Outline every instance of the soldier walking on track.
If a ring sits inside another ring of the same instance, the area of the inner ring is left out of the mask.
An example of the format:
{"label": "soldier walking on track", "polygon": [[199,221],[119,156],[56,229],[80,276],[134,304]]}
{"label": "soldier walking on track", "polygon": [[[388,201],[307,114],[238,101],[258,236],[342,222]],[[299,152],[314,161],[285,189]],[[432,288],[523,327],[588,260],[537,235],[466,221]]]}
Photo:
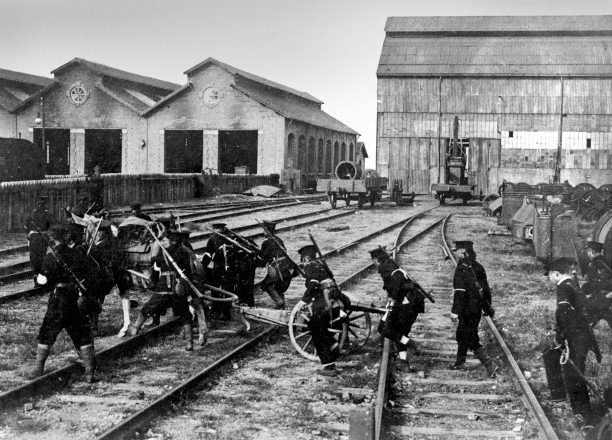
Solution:
{"label": "soldier walking on track", "polygon": [[474,250],[472,241],[456,241],[455,243],[458,260],[453,281],[454,294],[451,315],[451,320],[458,323],[456,334],[456,338],[458,346],[456,360],[450,369],[462,369],[465,363],[468,350],[472,350],[481,363],[485,366],[488,375],[492,377],[499,368],[488,355],[480,343],[478,333],[478,328],[482,314],[493,317],[495,312],[491,302],[491,292],[488,283],[485,270],[476,260],[476,254]]}
{"label": "soldier walking on track", "polygon": [[407,274],[390,256],[381,246],[369,252],[383,281],[383,287],[387,292],[389,299],[387,306],[387,311],[380,321],[379,332],[385,337],[395,342],[399,358],[402,362],[398,369],[408,372],[414,371],[409,362],[408,352],[410,348],[412,356],[416,353],[415,344],[409,337],[411,329],[419,314],[424,312],[424,297],[419,293],[416,285]]}
{"label": "soldier walking on track", "polygon": [[585,426],[594,424],[586,381],[584,380],[585,364],[589,349],[595,352],[598,364],[602,360],[598,345],[585,315],[579,289],[572,276],[574,261],[568,258],[558,258],[550,263],[547,274],[550,281],[557,286],[557,308],[555,313],[556,327],[556,342],[564,349],[566,362],[561,361],[566,389],[574,415],[581,415]]}
{"label": "soldier walking on track", "polygon": [[266,277],[260,284],[261,289],[267,292],[274,302],[276,310],[285,308],[285,301],[284,294],[289,287],[294,274],[294,266],[292,262],[288,260],[283,251],[286,248],[283,241],[274,234],[276,227],[276,222],[264,221],[260,223],[268,237],[262,242],[259,256],[261,260],[260,266],[266,265],[268,270]]}
{"label": "soldier walking on track", "polygon": [[54,288],[49,297],[46,313],[39,331],[36,363],[34,369],[29,373],[28,378],[33,379],[42,375],[44,371],[44,366],[51,347],[62,329],[66,329],[75,346],[80,350],[85,369],[85,380],[90,383],[94,381],[94,371],[93,367],[94,347],[91,334],[84,326],[83,319],[78,306],[79,294],[86,294],[81,290],[80,282],[86,274],[82,254],[75,248],[75,244],[68,230],[63,225],[54,225],[50,230],[50,244],[51,251],[45,255],[41,272],[38,276],[38,283],[42,285],[48,285]]}
{"label": "soldier walking on track", "polygon": [[[183,331],[188,341],[185,348],[188,352],[193,350],[193,338],[192,317],[189,309],[187,297],[187,287],[179,277],[171,263],[167,259],[163,252],[156,259],[152,276],[155,282],[155,293],[143,307],[135,324],[130,326],[129,331],[132,336],[136,335],[149,316],[156,313],[163,314],[168,308],[172,308],[174,316],[181,319],[183,326]],[[183,237],[181,231],[171,231],[167,234],[171,244],[167,249],[168,253],[187,277],[191,279],[190,255],[182,244]]]}
{"label": "soldier walking on track", "polygon": [[324,266],[320,261],[316,261],[316,249],[314,245],[307,245],[298,250],[302,262],[305,263],[304,270],[306,290],[301,300],[305,303],[310,305],[312,313],[307,325],[312,337],[312,341],[323,367],[316,373],[327,376],[335,376],[340,371],[336,368],[335,361],[340,353],[338,345],[329,329],[334,318],[333,301],[342,295],[344,304],[350,304],[348,298],[341,294]]}
{"label": "soldier walking on track", "polygon": [[31,264],[34,275],[34,281],[36,287],[37,285],[37,276],[41,271],[43,261],[47,248],[47,238],[43,233],[48,230],[55,221],[47,209],[47,197],[40,197],[37,207],[28,218],[24,227],[28,232],[28,240],[30,259]]}
{"label": "soldier walking on track", "polygon": [[[208,239],[205,249],[205,253],[202,259],[202,264],[206,269],[208,283],[214,287],[232,291],[233,278],[230,271],[234,269],[230,264],[230,259],[228,258],[233,251],[231,243],[225,238],[229,235],[225,223],[213,223],[212,228],[215,233]],[[222,319],[227,321],[231,320],[231,305],[227,303],[214,302],[212,308],[212,312],[221,316]],[[213,292],[213,296],[222,296],[216,292]]]}

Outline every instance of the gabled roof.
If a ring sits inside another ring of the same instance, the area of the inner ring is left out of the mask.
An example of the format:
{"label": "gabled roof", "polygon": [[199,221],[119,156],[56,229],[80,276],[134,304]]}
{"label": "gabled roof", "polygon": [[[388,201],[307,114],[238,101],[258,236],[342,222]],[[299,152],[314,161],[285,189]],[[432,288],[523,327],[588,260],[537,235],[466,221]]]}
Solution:
{"label": "gabled roof", "polygon": [[0,107],[6,110],[10,110],[28,98],[42,88],[52,83],[52,79],[4,69],[0,69]]}
{"label": "gabled roof", "polygon": [[346,125],[331,116],[322,110],[317,106],[313,106],[294,99],[285,99],[277,93],[270,92],[263,88],[252,88],[242,85],[234,85],[233,87],[284,117],[317,126],[344,133],[358,135],[358,133]]}
{"label": "gabled roof", "polygon": [[169,91],[173,91],[181,87],[179,84],[177,84],[148,77],[132,73],[80,58],[75,58],[70,61],[55,69],[51,73],[55,75],[68,68],[76,64],[81,65],[100,75],[141,84],[147,86]]}
{"label": "gabled roof", "polygon": [[596,76],[612,77],[612,16],[589,16],[567,17],[551,16],[529,17],[390,17],[385,28],[387,32],[383,45],[377,71],[377,77],[395,76],[399,77],[484,76],[496,77],[563,76],[591,77]]}
{"label": "gabled roof", "polygon": [[182,87],[176,90],[170,94],[166,96],[150,107],[141,113],[142,116],[145,116],[161,107],[163,105],[174,98],[180,95],[185,91],[192,87],[192,83],[187,83]]}
{"label": "gabled roof", "polygon": [[14,113],[21,109],[26,107],[32,102],[36,100],[41,96],[43,96],[50,90],[59,84],[58,82],[54,81],[42,88],[32,95],[25,100],[19,103],[13,107],[9,110],[12,113]]}
{"label": "gabled roof", "polygon": [[363,151],[363,154],[364,158],[369,158],[366,147],[364,142],[357,141],[356,143],[357,149]]}
{"label": "gabled roof", "polygon": [[53,82],[53,79],[35,75],[3,69],[0,69],[0,80],[4,80],[42,87],[46,86]]}
{"label": "gabled roof", "polygon": [[193,74],[196,71],[208,65],[213,64],[233,75],[239,75],[247,79],[278,90],[289,93],[312,102],[319,104],[323,104],[323,102],[311,95],[269,80],[267,79],[239,69],[225,63],[219,61],[214,58],[210,57],[205,60],[185,71],[184,73],[189,76]]}

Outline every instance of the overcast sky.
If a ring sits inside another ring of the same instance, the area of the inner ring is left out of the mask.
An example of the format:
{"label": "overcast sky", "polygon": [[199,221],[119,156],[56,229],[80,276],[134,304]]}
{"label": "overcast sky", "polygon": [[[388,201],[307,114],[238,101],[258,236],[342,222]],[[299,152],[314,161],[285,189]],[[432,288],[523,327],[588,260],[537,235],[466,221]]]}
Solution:
{"label": "overcast sky", "polygon": [[[468,15],[569,15],[612,14],[612,0],[429,0],[425,1],[307,0],[165,0],[0,0],[0,68],[48,76],[50,71],[77,56],[132,72],[184,84],[184,71],[210,56],[239,68],[311,94],[324,101],[323,109],[360,133],[372,159],[375,154],[376,128],[376,70],[384,35],[385,20],[389,16]],[[375,166],[370,160],[367,167]]]}

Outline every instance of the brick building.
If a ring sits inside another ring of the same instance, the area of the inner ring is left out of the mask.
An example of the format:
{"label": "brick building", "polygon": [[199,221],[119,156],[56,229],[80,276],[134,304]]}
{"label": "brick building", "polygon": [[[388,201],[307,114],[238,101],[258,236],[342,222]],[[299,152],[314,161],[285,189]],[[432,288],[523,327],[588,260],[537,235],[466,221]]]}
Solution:
{"label": "brick building", "polygon": [[502,179],[533,184],[552,181],[558,152],[560,152],[560,180],[573,184],[588,182],[597,186],[612,181],[612,16],[499,16],[495,17],[389,17],[385,28],[386,34],[378,66],[377,153],[377,169],[381,175],[401,179],[417,192],[428,192],[431,184],[444,179],[444,159],[453,130],[453,119],[458,115],[460,140],[468,149],[469,179],[484,193],[495,192]]}
{"label": "brick building", "polygon": [[357,157],[356,132],[321,109],[322,102],[313,96],[241,70],[210,57],[186,71],[187,83],[181,85],[127,72],[80,58],[76,58],[52,71],[55,78],[12,107],[14,132],[42,145],[43,129],[34,122],[41,114],[44,125],[45,145],[49,152],[48,174],[81,174],[90,172],[95,165],[100,165],[104,173],[156,173],[201,172],[203,168],[222,173],[283,174],[285,182],[299,190],[320,175],[329,174],[340,160],[353,160]]}

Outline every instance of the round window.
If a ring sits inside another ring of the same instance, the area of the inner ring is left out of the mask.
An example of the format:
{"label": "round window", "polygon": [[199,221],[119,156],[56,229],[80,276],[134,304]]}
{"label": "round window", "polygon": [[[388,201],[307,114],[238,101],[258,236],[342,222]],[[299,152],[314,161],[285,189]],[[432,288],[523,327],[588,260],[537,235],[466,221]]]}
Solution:
{"label": "round window", "polygon": [[220,94],[219,90],[214,87],[209,87],[204,90],[203,95],[203,99],[205,103],[206,104],[210,106],[216,105],[219,102],[220,98]]}
{"label": "round window", "polygon": [[87,94],[85,89],[80,85],[75,85],[70,89],[69,94],[71,101],[78,105],[82,104],[83,103],[87,100]]}

